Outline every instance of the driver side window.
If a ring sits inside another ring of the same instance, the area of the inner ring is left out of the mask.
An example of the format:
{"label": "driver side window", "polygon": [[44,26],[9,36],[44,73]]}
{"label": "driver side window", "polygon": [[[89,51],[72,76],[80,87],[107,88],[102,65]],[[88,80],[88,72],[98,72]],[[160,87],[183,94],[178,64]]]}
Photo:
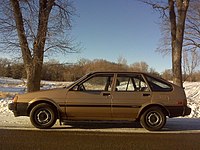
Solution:
{"label": "driver side window", "polygon": [[78,85],[79,86],[74,86],[76,87],[72,90],[83,91],[111,91],[112,79],[113,79],[112,76],[100,75],[96,76],[95,76]]}

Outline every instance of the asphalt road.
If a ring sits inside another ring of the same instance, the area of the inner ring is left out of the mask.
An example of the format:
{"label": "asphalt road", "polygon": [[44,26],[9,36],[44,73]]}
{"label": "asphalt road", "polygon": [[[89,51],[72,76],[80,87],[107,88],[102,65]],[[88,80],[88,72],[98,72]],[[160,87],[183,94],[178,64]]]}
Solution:
{"label": "asphalt road", "polygon": [[50,129],[46,130],[42,130],[36,129],[30,126],[0,127],[0,150],[14,149],[15,150],[31,150],[29,149],[40,150],[46,149],[61,150],[63,149],[68,150],[97,150],[95,149],[104,150],[102,149],[111,150],[135,150],[146,150],[144,149],[153,150],[160,150],[164,149],[169,150],[185,150],[183,149],[192,150],[200,150],[200,125],[199,120],[188,120],[180,119],[180,121],[174,120],[169,120],[163,130],[158,132],[151,132],[147,131],[141,127],[138,123],[107,123],[109,122],[100,123],[92,122],[94,123],[82,122],[68,122],[67,125],[61,127],[57,125]]}
{"label": "asphalt road", "polygon": [[95,149],[104,150],[102,149],[111,150],[119,150],[117,149],[126,150],[143,150],[145,149],[160,150],[164,149],[169,150],[177,149],[184,150],[184,149],[191,150],[199,150],[200,146],[200,133],[177,133],[179,134],[171,133],[117,133],[99,132],[77,131],[70,131],[36,130],[32,130],[0,129],[0,149],[5,150],[9,149],[16,150],[32,150],[30,149],[38,150],[51,149],[56,150],[60,150],[64,149],[69,150],[97,150]]}

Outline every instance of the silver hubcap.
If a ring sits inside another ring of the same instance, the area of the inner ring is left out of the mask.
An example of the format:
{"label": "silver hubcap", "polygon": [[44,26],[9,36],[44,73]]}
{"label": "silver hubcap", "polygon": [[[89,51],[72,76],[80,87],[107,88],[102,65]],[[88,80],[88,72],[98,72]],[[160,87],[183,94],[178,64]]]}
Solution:
{"label": "silver hubcap", "polygon": [[160,118],[158,114],[154,112],[155,113],[151,113],[148,117],[149,118],[147,118],[150,125],[154,126],[158,124],[159,124],[160,120]]}
{"label": "silver hubcap", "polygon": [[44,110],[40,111],[37,115],[37,119],[39,123],[44,124],[48,123],[50,121],[51,117],[50,113],[48,112],[49,111]]}

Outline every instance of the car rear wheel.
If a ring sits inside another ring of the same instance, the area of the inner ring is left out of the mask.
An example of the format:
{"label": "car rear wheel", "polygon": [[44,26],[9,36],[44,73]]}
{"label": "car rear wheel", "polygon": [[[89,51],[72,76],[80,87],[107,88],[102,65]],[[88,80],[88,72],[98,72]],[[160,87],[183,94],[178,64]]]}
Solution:
{"label": "car rear wheel", "polygon": [[163,112],[160,107],[152,107],[148,109],[141,115],[140,122],[140,124],[146,129],[150,131],[155,131],[159,130],[163,128],[166,122],[166,117],[164,113]]}
{"label": "car rear wheel", "polygon": [[42,104],[39,104],[34,107],[33,108],[30,113],[30,119],[32,124],[37,128],[43,129],[50,128],[54,125],[57,119],[56,114],[56,112],[54,108],[50,105],[45,103],[40,103]]}

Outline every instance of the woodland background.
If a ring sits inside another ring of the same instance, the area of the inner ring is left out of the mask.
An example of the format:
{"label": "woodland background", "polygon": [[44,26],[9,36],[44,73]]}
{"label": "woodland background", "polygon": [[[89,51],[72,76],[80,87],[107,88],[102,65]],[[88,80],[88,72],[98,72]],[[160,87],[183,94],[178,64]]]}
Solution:
{"label": "woodland background", "polygon": [[[160,73],[155,70],[155,69],[150,67],[147,63],[142,61],[140,62],[136,62],[132,64],[128,65],[126,59],[121,57],[119,57],[117,62],[111,62],[106,60],[100,59],[91,60],[85,59],[80,59],[77,63],[71,64],[73,63],[67,63],[63,64],[56,60],[50,60],[44,63],[42,73],[42,80],[53,81],[74,81],[86,74],[93,71],[133,71],[137,72],[138,71],[150,73],[154,75],[159,76],[167,80],[172,81],[173,76],[172,75],[172,71],[171,69],[167,69]],[[0,58],[0,77],[10,77],[16,79],[25,79],[26,77],[26,72],[23,63],[3,58]],[[200,81],[200,72],[198,69],[195,71],[190,68],[190,66],[186,65],[188,63],[184,63],[184,72],[183,77],[184,81],[186,81],[195,82]]]}

